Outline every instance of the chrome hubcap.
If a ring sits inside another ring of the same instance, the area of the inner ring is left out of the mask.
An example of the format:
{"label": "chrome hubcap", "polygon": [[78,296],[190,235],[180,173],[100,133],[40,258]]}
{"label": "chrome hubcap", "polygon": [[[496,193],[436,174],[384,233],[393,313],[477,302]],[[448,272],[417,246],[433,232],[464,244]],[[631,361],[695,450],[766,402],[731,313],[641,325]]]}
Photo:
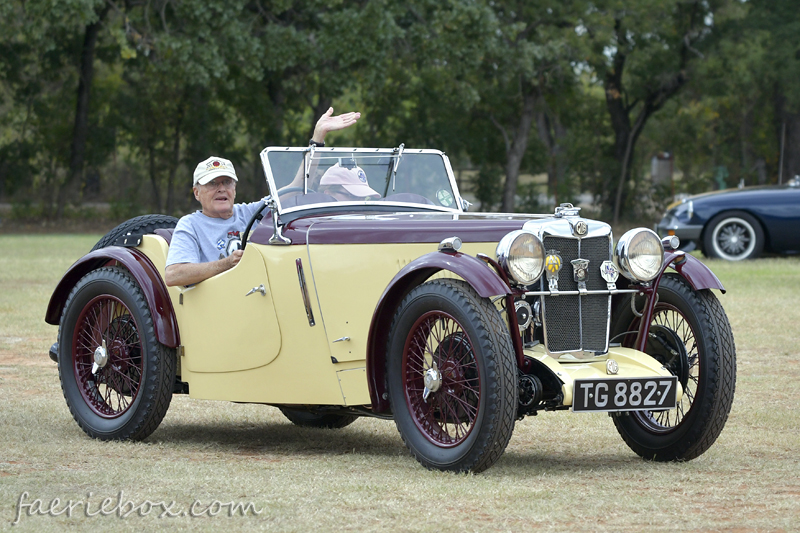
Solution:
{"label": "chrome hubcap", "polygon": [[442,382],[441,373],[435,368],[429,368],[424,375],[424,383],[423,400],[426,401],[430,394],[439,390]]}
{"label": "chrome hubcap", "polygon": [[106,366],[108,362],[108,355],[106,347],[105,340],[103,340],[102,345],[97,347],[94,353],[94,361],[92,367],[92,373],[96,374],[98,371]]}

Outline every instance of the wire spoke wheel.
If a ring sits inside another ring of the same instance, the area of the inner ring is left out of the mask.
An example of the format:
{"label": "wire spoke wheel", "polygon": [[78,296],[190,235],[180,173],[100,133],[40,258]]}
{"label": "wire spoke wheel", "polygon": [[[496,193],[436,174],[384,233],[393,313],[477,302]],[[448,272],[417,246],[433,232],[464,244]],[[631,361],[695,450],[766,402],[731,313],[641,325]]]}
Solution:
{"label": "wire spoke wheel", "polygon": [[470,285],[461,280],[437,279],[414,287],[398,306],[393,319],[387,347],[387,386],[395,422],[406,445],[420,463],[430,469],[479,472],[491,466],[503,453],[513,432],[518,401],[517,370],[508,326],[488,298],[481,298]]}
{"label": "wire spoke wheel", "polygon": [[89,407],[99,416],[110,418],[118,417],[128,410],[139,393],[143,373],[142,362],[142,347],[135,321],[126,305],[116,297],[108,295],[99,295],[89,302],[79,316],[73,338],[74,372],[81,394]]}
{"label": "wire spoke wheel", "polygon": [[[407,406],[419,430],[431,441],[445,447],[454,446],[464,441],[474,427],[479,410],[481,390],[480,377],[472,346],[460,323],[449,314],[439,311],[431,311],[421,316],[413,326],[406,341],[403,366],[405,370],[404,380]],[[426,387],[426,376],[429,384],[437,390]]]}
{"label": "wire spoke wheel", "polygon": [[88,273],[76,283],[65,305],[59,328],[59,344],[62,348],[58,358],[59,373],[65,400],[78,425],[90,436],[105,440],[140,440],[151,434],[158,426],[168,410],[175,381],[176,359],[174,350],[163,345],[157,339],[151,313],[141,288],[129,272],[120,267],[104,267]]}
{"label": "wire spoke wheel", "polygon": [[657,411],[641,411],[633,412],[632,416],[639,418],[640,422],[654,432],[669,432],[678,427],[691,410],[695,400],[700,380],[700,374],[702,370],[699,363],[698,345],[695,333],[686,317],[673,305],[658,303],[654,312],[651,324],[667,328],[675,333],[684,347],[685,359],[676,357],[669,361],[658,358],[673,374],[681,377],[680,382],[683,389],[683,396],[674,409]]}
{"label": "wire spoke wheel", "polygon": [[[697,291],[683,278],[674,274],[666,274],[658,286],[658,298],[650,326],[650,333],[645,351],[678,378],[684,393],[674,409],[659,411],[637,411],[613,414],[614,423],[623,439],[630,448],[644,458],[662,461],[692,459],[702,454],[712,445],[723,429],[732,405],[735,390],[736,370],[735,347],[729,322],[718,300],[710,290]],[[611,328],[614,335],[638,331],[641,319],[633,316],[628,297],[617,305]],[[635,334],[626,334],[623,344],[628,347],[633,347]]]}

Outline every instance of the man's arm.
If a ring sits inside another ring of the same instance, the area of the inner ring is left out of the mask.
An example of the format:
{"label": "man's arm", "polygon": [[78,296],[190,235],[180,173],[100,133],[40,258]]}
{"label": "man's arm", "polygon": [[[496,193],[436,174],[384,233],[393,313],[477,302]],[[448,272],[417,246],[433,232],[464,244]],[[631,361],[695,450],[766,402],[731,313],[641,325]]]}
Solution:
{"label": "man's arm", "polygon": [[[336,116],[333,116],[333,107],[330,107],[320,118],[316,123],[312,138],[313,142],[324,143],[327,133],[347,128],[355,124],[361,116],[360,112],[351,112]],[[292,182],[281,188],[281,190],[293,187],[302,187],[305,179],[304,165],[301,164]],[[310,172],[312,176],[319,162],[318,157],[311,160]]]}
{"label": "man's arm", "polygon": [[167,266],[165,270],[165,282],[167,286],[183,286],[195,284],[204,280],[233,268],[241,259],[243,252],[240,250],[235,250],[227,257],[215,261],[204,263],[178,263]]}

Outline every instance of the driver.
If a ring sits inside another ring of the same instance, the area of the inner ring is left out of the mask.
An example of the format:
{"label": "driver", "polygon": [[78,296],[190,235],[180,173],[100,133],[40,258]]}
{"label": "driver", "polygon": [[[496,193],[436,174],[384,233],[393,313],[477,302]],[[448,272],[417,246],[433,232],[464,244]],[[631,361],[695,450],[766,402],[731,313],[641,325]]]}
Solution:
{"label": "driver", "polygon": [[[195,198],[200,202],[202,209],[181,218],[174,231],[166,260],[165,283],[169,286],[182,286],[194,284],[226,271],[238,264],[242,257],[241,238],[249,220],[254,214],[260,202],[245,204],[235,204],[237,177],[233,164],[227,159],[213,156],[198,164],[193,176],[193,191]],[[356,123],[361,113],[353,112],[334,116],[332,106],[317,122],[310,143],[324,147],[324,139],[329,132],[346,128]]]}

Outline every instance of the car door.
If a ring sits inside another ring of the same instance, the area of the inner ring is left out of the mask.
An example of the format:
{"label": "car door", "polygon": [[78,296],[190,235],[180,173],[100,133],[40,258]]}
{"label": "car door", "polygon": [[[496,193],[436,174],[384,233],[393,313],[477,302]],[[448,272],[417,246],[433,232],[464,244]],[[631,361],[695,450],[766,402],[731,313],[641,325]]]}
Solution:
{"label": "car door", "polygon": [[181,341],[184,348],[184,363],[191,372],[231,372],[251,369],[267,365],[277,357],[281,346],[281,337],[263,255],[248,247],[237,266],[194,286],[182,289],[175,307],[180,326]]}

